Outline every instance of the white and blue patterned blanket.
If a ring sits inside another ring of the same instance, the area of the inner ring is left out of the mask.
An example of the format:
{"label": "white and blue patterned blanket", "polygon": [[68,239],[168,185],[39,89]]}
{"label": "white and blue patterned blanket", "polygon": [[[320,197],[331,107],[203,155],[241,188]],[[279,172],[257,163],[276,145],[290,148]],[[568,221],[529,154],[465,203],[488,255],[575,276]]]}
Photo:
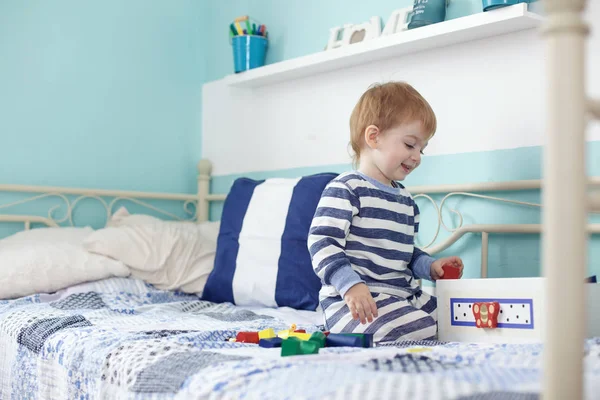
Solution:
{"label": "white and blue patterned blanket", "polygon": [[[0,301],[0,399],[239,399],[329,398],[394,399],[536,399],[540,390],[542,349],[540,345],[482,345],[428,342],[399,344],[368,349],[344,348],[325,348],[316,355],[281,358],[278,349],[263,349],[253,345],[227,342],[240,330],[258,330],[272,327],[277,330],[290,328],[284,321],[240,309],[230,304],[216,304],[201,301],[195,296],[157,290],[133,279],[112,279],[78,286],[52,295],[37,295],[11,301]],[[586,342],[586,392],[589,399],[600,392],[600,339]],[[312,332],[318,326],[299,326]]]}

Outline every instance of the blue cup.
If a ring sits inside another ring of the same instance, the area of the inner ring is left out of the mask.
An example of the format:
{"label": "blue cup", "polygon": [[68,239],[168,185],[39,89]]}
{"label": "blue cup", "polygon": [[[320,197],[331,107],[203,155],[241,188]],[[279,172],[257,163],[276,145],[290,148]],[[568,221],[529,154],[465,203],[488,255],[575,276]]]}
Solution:
{"label": "blue cup", "polygon": [[420,0],[414,0],[413,11],[412,10],[410,21],[408,25],[408,29],[412,29],[445,21],[446,15],[446,6],[447,0],[430,0],[426,1]]}
{"label": "blue cup", "polygon": [[499,8],[513,5],[521,3],[529,3],[529,1],[527,0],[482,0],[483,11],[490,11]]}
{"label": "blue cup", "polygon": [[264,66],[266,57],[266,53],[268,45],[268,41],[265,37],[256,35],[245,35],[241,36],[236,36],[232,38],[232,43],[234,62],[234,67],[235,73],[237,73],[259,67]]}

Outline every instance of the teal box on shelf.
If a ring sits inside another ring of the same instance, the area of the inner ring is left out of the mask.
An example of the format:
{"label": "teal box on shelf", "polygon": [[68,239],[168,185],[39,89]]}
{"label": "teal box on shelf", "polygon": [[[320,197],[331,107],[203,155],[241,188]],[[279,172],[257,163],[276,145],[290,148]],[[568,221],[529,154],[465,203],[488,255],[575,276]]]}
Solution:
{"label": "teal box on shelf", "polygon": [[483,11],[490,11],[499,8],[513,5],[521,3],[530,3],[530,0],[482,0]]}
{"label": "teal box on shelf", "polygon": [[232,43],[235,73],[237,73],[259,67],[264,66],[265,62],[268,45],[268,39],[263,36],[253,35],[243,35],[241,36],[236,36],[231,39]]}

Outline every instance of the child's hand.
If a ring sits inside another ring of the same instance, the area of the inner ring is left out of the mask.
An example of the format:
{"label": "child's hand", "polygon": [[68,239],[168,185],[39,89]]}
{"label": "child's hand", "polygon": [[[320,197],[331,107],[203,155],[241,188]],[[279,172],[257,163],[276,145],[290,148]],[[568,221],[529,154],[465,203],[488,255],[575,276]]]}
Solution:
{"label": "child's hand", "polygon": [[450,256],[452,257],[447,257],[439,259],[433,262],[430,270],[431,276],[434,281],[439,279],[443,277],[444,273],[443,266],[447,264],[451,264],[452,266],[460,269],[459,278],[462,277],[463,271],[464,266],[462,261],[459,257],[455,256]]}
{"label": "child's hand", "polygon": [[345,294],[344,299],[352,314],[354,320],[360,319],[361,324],[365,324],[367,320],[372,323],[374,317],[378,317],[377,307],[373,298],[367,285],[362,282],[351,287]]}

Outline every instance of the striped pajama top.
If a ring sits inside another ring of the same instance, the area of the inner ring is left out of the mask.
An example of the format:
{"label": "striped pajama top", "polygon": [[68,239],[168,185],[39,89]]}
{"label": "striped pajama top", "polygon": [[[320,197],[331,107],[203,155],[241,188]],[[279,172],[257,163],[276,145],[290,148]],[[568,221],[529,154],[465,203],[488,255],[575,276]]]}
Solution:
{"label": "striped pajama top", "polygon": [[395,183],[394,187],[385,185],[357,171],[342,173],[329,183],[324,190],[316,210],[309,233],[308,244],[314,270],[322,281],[321,299],[340,295],[342,299],[348,289],[360,282],[366,283],[372,293],[380,293],[407,298],[421,291],[414,279],[431,279],[430,267],[434,259],[414,246],[414,238],[419,226],[419,210],[411,195],[402,185]]}

